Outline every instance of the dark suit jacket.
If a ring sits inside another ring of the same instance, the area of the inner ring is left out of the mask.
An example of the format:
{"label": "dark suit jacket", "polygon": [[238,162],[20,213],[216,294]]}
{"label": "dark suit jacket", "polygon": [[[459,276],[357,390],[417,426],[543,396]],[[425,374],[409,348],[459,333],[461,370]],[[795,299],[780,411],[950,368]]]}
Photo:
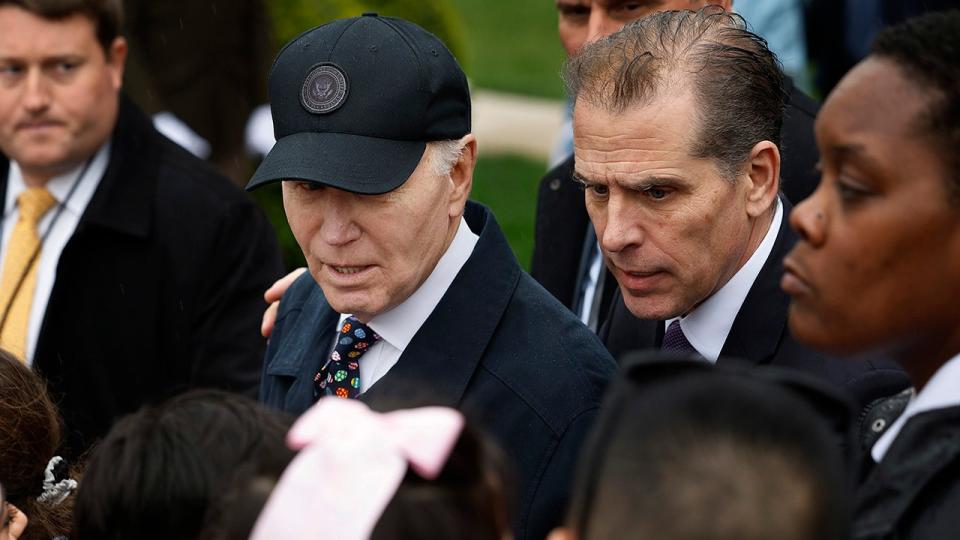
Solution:
{"label": "dark suit jacket", "polygon": [[[258,207],[227,180],[156,132],[147,118],[129,101],[121,98],[121,111],[113,136],[109,166],[74,233],[62,251],[32,364],[45,378],[65,420],[71,453],[81,452],[110,428],[114,420],[149,401],[186,387],[211,386],[255,394],[264,345],[259,333],[259,321],[264,308],[262,293],[283,271],[273,230]],[[9,161],[0,155],[0,196],[5,193]]]}
{"label": "dark suit jacket", "polygon": [[[571,155],[567,160],[548,172],[539,184],[535,222],[535,238],[530,274],[552,294],[566,306],[573,308],[576,297],[578,280],[584,264],[580,258],[590,222],[585,208],[583,191],[572,179],[575,158]],[[820,179],[814,167],[819,159],[814,137],[813,124],[819,105],[801,91],[787,78],[785,83],[789,98],[784,114],[784,122],[781,132],[781,189],[788,199],[795,203],[807,197],[816,187]],[[607,295],[601,305],[601,318],[606,315],[615,282],[608,273],[605,291]]]}
{"label": "dark suit jacket", "polygon": [[[831,382],[847,392],[860,410],[871,401],[896,393],[910,385],[909,379],[900,367],[892,361],[880,360],[856,360],[831,357],[808,348],[794,340],[787,326],[787,312],[790,298],[779,286],[783,271],[783,258],[796,242],[796,235],[789,227],[786,217],[790,209],[789,203],[784,203],[784,218],[772,250],[738,312],[720,355],[719,364],[742,361],[757,365],[774,365],[809,373]],[[637,319],[627,309],[619,290],[605,327],[601,329],[601,338],[615,359],[632,350],[659,348],[662,341],[664,329],[663,321]]]}
{"label": "dark suit jacket", "polygon": [[[859,540],[903,539],[908,540],[929,540],[955,538],[960,530],[960,407],[953,406],[920,413],[906,422],[880,464],[875,465],[857,491],[857,501],[852,538]],[[868,455],[864,457],[872,464],[872,458]]]}
{"label": "dark suit jacket", "polygon": [[[615,372],[615,364],[596,336],[526,274],[522,272],[490,211],[469,201],[465,217],[471,229],[480,236],[473,253],[439,303],[403,353],[396,365],[361,397],[372,403],[403,403],[403,393],[423,393],[430,402],[457,407],[495,437],[513,461],[519,488],[517,538],[542,538],[561,521],[579,448],[594,418],[605,383]],[[322,291],[306,273],[284,295],[267,353],[260,400],[297,415],[313,404],[313,379],[329,350],[339,316],[325,301]]]}

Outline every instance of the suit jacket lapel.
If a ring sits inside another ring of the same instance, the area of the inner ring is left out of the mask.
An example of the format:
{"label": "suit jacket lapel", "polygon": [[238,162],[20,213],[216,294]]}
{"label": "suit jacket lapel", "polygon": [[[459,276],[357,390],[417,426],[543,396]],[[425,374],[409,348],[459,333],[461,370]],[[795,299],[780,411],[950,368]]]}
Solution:
{"label": "suit jacket lapel", "polygon": [[313,378],[322,366],[330,349],[339,316],[327,303],[318,287],[310,279],[311,293],[300,308],[303,314],[293,319],[294,323],[283,331],[283,338],[280,342],[279,349],[265,366],[265,376],[287,379],[289,386],[282,409],[290,411],[306,411],[314,402]]}
{"label": "suit jacket lapel", "polygon": [[769,256],[757,277],[737,315],[720,355],[722,363],[725,357],[744,359],[753,364],[768,363],[776,353],[786,326],[789,296],[781,290],[779,285],[783,272],[783,260],[796,241],[796,236],[789,227],[787,217],[791,208],[790,203],[781,197],[784,216],[775,243]]}
{"label": "suit jacket lapel", "polygon": [[395,366],[361,397],[366,401],[389,400],[394,397],[409,397],[411,392],[433,404],[452,406],[459,405],[466,389],[511,299],[520,277],[520,269],[492,214],[481,206],[468,202],[465,216],[471,229],[479,234],[479,240],[472,254],[434,310],[406,348]]}
{"label": "suit jacket lapel", "polygon": [[153,219],[153,205],[156,198],[156,186],[158,181],[160,156],[142,151],[146,137],[158,136],[148,118],[126,96],[120,96],[118,121],[112,136],[112,148],[109,163],[102,179],[81,220],[78,232],[91,224],[135,237],[146,237],[150,232]]}

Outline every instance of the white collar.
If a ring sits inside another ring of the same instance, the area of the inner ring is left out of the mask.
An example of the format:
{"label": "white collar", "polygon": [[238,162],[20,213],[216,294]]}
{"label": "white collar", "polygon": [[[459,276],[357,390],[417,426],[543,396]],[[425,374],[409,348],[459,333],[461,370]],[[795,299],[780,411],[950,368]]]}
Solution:
{"label": "white collar", "polygon": [[[469,227],[462,216],[457,231],[451,243],[428,277],[413,294],[397,306],[372,318],[367,324],[385,341],[402,352],[439,303],[457,275],[470,257],[479,238]],[[340,319],[339,327],[349,315],[343,314]]]}
{"label": "white collar", "polygon": [[[774,216],[769,228],[760,244],[748,260],[727,283],[688,314],[680,319],[681,328],[688,341],[703,357],[713,362],[717,361],[734,321],[750,290],[772,251],[783,219],[783,206],[778,197]],[[678,317],[665,321],[665,329]]]}
{"label": "white collar", "polygon": [[[48,190],[58,203],[62,203],[67,197],[74,183],[78,182],[75,191],[66,203],[65,209],[77,216],[81,216],[92,197],[108,165],[111,145],[109,139],[97,152],[92,159],[83,178],[77,178],[83,169],[84,163],[61,175],[51,178],[44,187]],[[10,159],[3,216],[9,216],[15,208],[19,196],[26,188],[21,167],[14,161]]]}
{"label": "white collar", "polygon": [[919,393],[914,396],[900,416],[875,443],[871,450],[871,454],[875,462],[880,463],[906,422],[911,418],[923,412],[950,407],[960,404],[960,353],[942,365]]}

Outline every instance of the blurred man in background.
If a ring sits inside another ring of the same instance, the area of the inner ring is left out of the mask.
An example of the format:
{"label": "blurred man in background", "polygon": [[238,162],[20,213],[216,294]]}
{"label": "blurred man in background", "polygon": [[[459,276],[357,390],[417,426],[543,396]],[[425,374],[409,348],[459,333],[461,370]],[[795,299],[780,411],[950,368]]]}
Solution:
{"label": "blurred man in background", "polygon": [[114,419],[138,408],[145,402],[190,386],[212,386],[254,394],[264,345],[257,333],[261,292],[282,270],[273,230],[259,209],[225,178],[156,132],[148,118],[120,92],[128,46],[121,33],[123,13],[119,0],[0,0],[0,190],[4,207],[2,226],[2,277],[0,287],[0,345],[11,350],[46,377],[67,425],[69,450],[80,452],[108,430]]}

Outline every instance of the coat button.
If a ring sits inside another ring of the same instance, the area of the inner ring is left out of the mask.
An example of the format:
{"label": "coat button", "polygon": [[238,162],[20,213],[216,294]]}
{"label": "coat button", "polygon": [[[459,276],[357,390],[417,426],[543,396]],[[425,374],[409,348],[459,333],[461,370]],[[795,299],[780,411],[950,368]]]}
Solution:
{"label": "coat button", "polygon": [[871,428],[873,432],[878,433],[882,432],[885,428],[887,423],[884,419],[880,418],[880,419],[875,420],[872,424]]}
{"label": "coat button", "polygon": [[550,181],[549,186],[552,191],[556,191],[560,189],[561,185],[561,180],[558,178],[554,178],[554,179]]}

